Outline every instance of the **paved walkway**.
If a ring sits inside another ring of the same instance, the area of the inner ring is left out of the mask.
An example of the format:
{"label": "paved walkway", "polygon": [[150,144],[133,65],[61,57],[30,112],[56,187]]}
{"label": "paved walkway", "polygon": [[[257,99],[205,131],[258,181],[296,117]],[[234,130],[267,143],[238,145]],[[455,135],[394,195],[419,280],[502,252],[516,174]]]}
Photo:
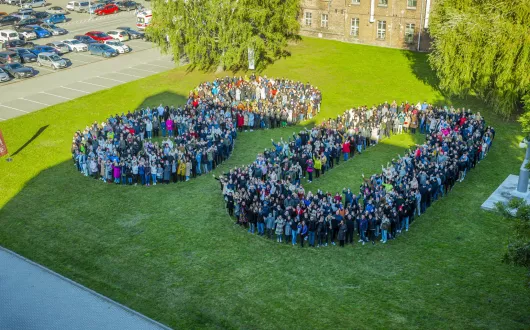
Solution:
{"label": "paved walkway", "polygon": [[10,251],[0,247],[0,330],[31,330],[35,329],[58,330],[84,330],[88,329],[139,330],[149,329],[158,330],[168,328],[126,307],[98,294],[91,290],[61,276]]}

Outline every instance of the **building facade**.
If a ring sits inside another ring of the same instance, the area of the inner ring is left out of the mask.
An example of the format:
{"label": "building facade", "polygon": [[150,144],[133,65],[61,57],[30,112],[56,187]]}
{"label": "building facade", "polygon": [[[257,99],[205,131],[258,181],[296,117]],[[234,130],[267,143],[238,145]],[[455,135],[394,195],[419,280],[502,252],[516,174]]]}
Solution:
{"label": "building facade", "polygon": [[302,0],[300,20],[302,35],[343,41],[348,42],[421,51],[429,51],[430,39],[428,34],[429,18],[434,0]]}

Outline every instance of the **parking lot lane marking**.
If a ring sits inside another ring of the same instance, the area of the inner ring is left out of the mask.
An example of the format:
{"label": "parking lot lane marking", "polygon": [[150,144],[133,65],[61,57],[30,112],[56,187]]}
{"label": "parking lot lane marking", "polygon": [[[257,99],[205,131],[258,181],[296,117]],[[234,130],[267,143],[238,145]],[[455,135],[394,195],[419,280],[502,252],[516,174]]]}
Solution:
{"label": "parking lot lane marking", "polygon": [[147,63],[143,63],[143,65],[145,65],[159,67],[167,69],[170,69],[166,66],[159,65]]}
{"label": "parking lot lane marking", "polygon": [[106,88],[111,88],[111,85],[110,87],[108,86],[101,85],[87,82],[83,81],[79,81],[77,82],[82,83],[95,86]]}
{"label": "parking lot lane marking", "polygon": [[129,83],[126,81],[118,80],[116,79],[108,78],[100,76],[97,76],[97,78],[105,79],[107,80],[123,83]]}
{"label": "parking lot lane marking", "polygon": [[125,76],[129,76],[137,78],[146,78],[143,76],[141,76],[129,74],[118,72],[114,72],[114,74],[125,75]]}
{"label": "parking lot lane marking", "polygon": [[21,110],[13,107],[1,104],[0,105],[0,106],[11,109],[17,111],[24,113],[30,113],[27,111]]}
{"label": "parking lot lane marking", "polygon": [[153,73],[157,74],[155,73],[161,73],[158,71],[146,70],[142,69],[138,69],[133,67],[128,67],[134,70],[143,71]]}
{"label": "parking lot lane marking", "polygon": [[68,100],[72,100],[72,98],[65,97],[54,94],[49,93],[45,92],[40,92],[40,93],[56,97]]}
{"label": "parking lot lane marking", "polygon": [[95,59],[97,58],[93,55],[84,54],[77,52],[78,53],[73,52],[72,54],[78,55],[81,56],[89,57]]}
{"label": "parking lot lane marking", "polygon": [[20,98],[18,99],[23,100],[38,104],[46,106],[51,106],[51,105],[41,102],[28,99],[24,98]]}
{"label": "parking lot lane marking", "polygon": [[62,88],[67,89],[74,91],[80,92],[86,94],[91,94],[88,92],[77,89],[72,88],[63,86],[59,86]]}

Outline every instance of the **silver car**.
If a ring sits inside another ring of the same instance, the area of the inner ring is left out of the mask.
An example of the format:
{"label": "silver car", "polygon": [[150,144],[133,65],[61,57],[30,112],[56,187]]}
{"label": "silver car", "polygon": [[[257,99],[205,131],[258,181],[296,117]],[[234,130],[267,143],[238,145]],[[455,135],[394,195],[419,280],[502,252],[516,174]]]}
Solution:
{"label": "silver car", "polygon": [[10,77],[8,73],[6,72],[1,68],[0,69],[0,82],[5,82],[10,80]]}
{"label": "silver car", "polygon": [[46,46],[49,46],[53,48],[61,54],[65,54],[70,52],[70,48],[64,43],[60,41],[54,41],[56,42],[51,42],[46,44]]}
{"label": "silver car", "polygon": [[54,36],[60,35],[64,35],[68,33],[69,32],[65,29],[57,26],[53,24],[44,23],[40,25],[40,26],[49,32]]}
{"label": "silver car", "polygon": [[62,58],[56,54],[54,53],[50,53],[44,52],[46,53],[41,53],[38,55],[37,62],[39,66],[48,66],[54,69],[55,70],[62,68],[67,68],[68,64],[67,60]]}

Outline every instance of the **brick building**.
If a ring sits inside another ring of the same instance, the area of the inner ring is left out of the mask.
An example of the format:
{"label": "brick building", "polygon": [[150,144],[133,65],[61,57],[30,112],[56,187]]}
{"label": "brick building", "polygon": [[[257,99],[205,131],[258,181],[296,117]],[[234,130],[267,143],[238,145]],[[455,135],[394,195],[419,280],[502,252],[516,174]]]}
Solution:
{"label": "brick building", "polygon": [[302,11],[300,17],[301,31],[302,35],[338,40],[348,42],[423,51],[428,51],[430,44],[430,39],[428,34],[429,16],[434,0],[302,0],[301,7]]}

